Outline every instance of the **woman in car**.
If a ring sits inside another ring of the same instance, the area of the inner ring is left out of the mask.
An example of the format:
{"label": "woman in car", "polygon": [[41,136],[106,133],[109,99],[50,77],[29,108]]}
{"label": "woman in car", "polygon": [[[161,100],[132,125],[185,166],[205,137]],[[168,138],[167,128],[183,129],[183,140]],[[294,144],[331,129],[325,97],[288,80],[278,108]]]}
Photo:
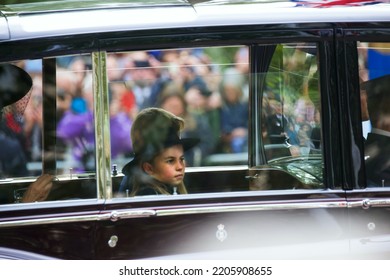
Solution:
{"label": "woman in car", "polygon": [[[12,176],[27,176],[26,159],[21,146],[15,135],[13,135],[2,121],[2,116],[9,110],[5,110],[10,106],[18,103],[21,112],[17,112],[22,114],[29,100],[29,94],[32,87],[32,79],[23,69],[11,64],[0,64],[0,178]],[[32,202],[45,200],[48,196],[52,186],[53,175],[43,174],[37,178],[37,180],[30,185],[22,198],[21,202]],[[0,203],[4,200],[0,197]]]}

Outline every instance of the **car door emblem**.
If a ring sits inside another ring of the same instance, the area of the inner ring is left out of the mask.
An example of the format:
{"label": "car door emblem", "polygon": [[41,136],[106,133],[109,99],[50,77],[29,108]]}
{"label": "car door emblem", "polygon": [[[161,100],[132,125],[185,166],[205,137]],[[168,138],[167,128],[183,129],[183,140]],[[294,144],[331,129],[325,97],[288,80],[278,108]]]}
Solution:
{"label": "car door emblem", "polygon": [[222,224],[219,224],[217,227],[218,229],[216,233],[216,236],[219,241],[223,242],[227,237],[227,231],[223,228],[226,227]]}

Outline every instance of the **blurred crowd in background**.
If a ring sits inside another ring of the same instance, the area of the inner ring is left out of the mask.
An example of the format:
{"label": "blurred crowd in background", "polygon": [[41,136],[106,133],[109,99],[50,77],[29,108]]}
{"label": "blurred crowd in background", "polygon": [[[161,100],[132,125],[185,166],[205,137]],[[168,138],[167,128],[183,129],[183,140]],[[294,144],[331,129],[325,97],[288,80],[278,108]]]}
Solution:
{"label": "blurred crowd in background", "polygon": [[[130,139],[130,130],[133,119],[142,108],[154,106],[163,108],[183,118],[186,125],[181,137],[198,137],[202,142],[185,157],[188,166],[203,166],[208,156],[214,154],[246,153],[248,149],[249,83],[249,55],[247,47],[232,47],[219,49],[217,55],[213,51],[219,48],[205,49],[187,49],[109,53],[107,59],[110,113],[111,145],[112,159],[132,157],[132,147]],[[57,58],[57,152],[61,154],[60,158],[76,171],[89,171],[95,168],[94,156],[93,89],[91,65],[91,57],[87,55]],[[313,134],[319,134],[320,121],[318,108],[303,85],[291,97],[285,90],[267,87],[262,101],[263,113],[262,123],[263,129],[263,140],[265,144],[285,144],[320,149],[319,135],[313,138]],[[39,162],[41,158],[42,134],[42,61],[23,61],[22,66],[33,77],[33,87],[30,98],[22,118],[12,119],[12,117],[3,119],[5,126],[9,127],[19,140],[24,150],[27,162]],[[297,72],[296,66],[306,61],[286,60],[286,72]],[[318,89],[315,94],[319,95]]]}

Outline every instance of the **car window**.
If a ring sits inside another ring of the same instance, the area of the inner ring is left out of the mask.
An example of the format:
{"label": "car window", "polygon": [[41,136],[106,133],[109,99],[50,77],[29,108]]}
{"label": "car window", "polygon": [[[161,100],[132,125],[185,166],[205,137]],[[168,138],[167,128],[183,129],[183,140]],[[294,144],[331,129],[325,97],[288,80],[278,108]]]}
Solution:
{"label": "car window", "polygon": [[[12,62],[28,73],[32,80],[31,90],[20,100],[4,108],[2,114],[1,132],[3,147],[7,153],[3,153],[5,160],[1,161],[1,176],[0,183],[2,203],[8,203],[21,202],[24,195],[31,184],[45,172],[53,175],[53,187],[46,200],[55,200],[89,198],[96,197],[96,185],[93,179],[96,169],[95,158],[93,101],[91,63],[89,54],[63,57],[49,58],[54,68],[43,74],[44,59],[27,60]],[[89,180],[72,180],[89,177]]]}
{"label": "car window", "polygon": [[95,172],[96,167],[95,158],[95,154],[94,105],[92,79],[91,62],[89,56],[72,56],[57,58],[57,120],[56,133],[58,141],[57,150],[61,165],[57,167],[57,172],[64,174],[77,174],[89,172]]}
{"label": "car window", "polygon": [[[250,189],[255,190],[308,188],[323,188],[323,170],[321,126],[321,112],[318,57],[316,44],[280,44],[272,46],[270,66],[258,73],[258,80],[262,86],[259,90],[262,90],[261,107],[261,118],[258,129],[261,139],[258,150],[257,165],[251,169]],[[271,46],[259,46],[258,51],[265,52]]]}
{"label": "car window", "polygon": [[[200,138],[200,144],[185,152],[185,158],[187,169],[194,168],[224,166],[247,166],[248,162],[249,74],[249,54],[248,47],[242,46],[225,46],[221,47],[170,49],[113,53],[107,53],[107,72],[109,83],[109,90],[111,125],[111,141],[113,145],[111,161],[117,172],[121,172],[123,168],[133,157],[132,143],[130,137],[130,129],[135,118],[141,110],[150,107],[158,107],[183,118],[185,122],[184,128],[181,132],[181,138]],[[223,188],[223,181],[212,187],[206,189],[202,181],[206,173],[198,172],[193,169],[192,176],[186,176],[191,193],[198,192],[212,192]],[[117,192],[119,181],[114,184],[114,192]],[[213,172],[211,169],[206,175],[212,177]]]}
{"label": "car window", "polygon": [[[200,143],[184,155],[190,176],[186,176],[189,193],[305,188],[323,188],[323,173],[318,58],[316,45],[300,44],[259,45],[255,50],[247,46],[232,46],[120,52],[107,53],[106,64],[107,68],[112,175],[116,176],[133,157],[130,129],[135,118],[142,109],[150,107],[159,107],[183,118],[186,124],[181,137],[200,138]],[[44,166],[48,154],[55,154],[52,173],[59,179],[74,187],[68,187],[70,195],[65,192],[54,193],[47,199],[55,200],[96,197],[96,153],[94,121],[94,93],[90,55],[55,57],[55,100],[53,104],[56,113],[52,119],[43,114],[44,86],[42,67],[45,60],[27,60],[18,62],[32,78],[33,86],[22,108],[20,102],[5,109],[3,118],[13,130],[24,151],[26,173],[3,174],[4,183],[19,177],[29,177],[29,183],[45,172]],[[25,183],[11,188],[12,199],[7,201],[20,201],[29,184]],[[249,55],[251,51],[262,53],[256,73],[251,73]],[[256,122],[249,123],[250,104],[259,108]],[[251,144],[247,134],[251,125],[259,141]],[[113,181],[114,194],[119,191],[122,180],[121,175]],[[54,145],[43,147],[48,135],[55,135]],[[250,147],[257,155],[254,162],[249,162]],[[250,83],[260,84],[250,95]],[[16,106],[20,112],[13,121],[9,112],[17,112]],[[43,126],[43,119],[52,126]],[[19,173],[24,169],[15,168]]]}
{"label": "car window", "polygon": [[[266,52],[267,46],[257,50],[264,53],[257,74],[250,74],[249,54],[251,49],[247,46],[236,46],[111,53],[107,54],[107,70],[109,81],[111,128],[111,141],[116,150],[112,150],[112,162],[117,173],[121,172],[123,167],[133,158],[130,130],[135,117],[142,109],[150,107],[159,107],[183,118],[186,124],[181,137],[195,137],[200,139],[199,145],[185,154],[186,164],[190,173],[188,177],[193,178],[196,171],[190,167],[236,167],[235,172],[239,171],[238,186],[228,186],[234,184],[234,172],[228,171],[222,176],[214,169],[210,169],[208,176],[216,178],[201,183],[210,186],[216,181],[225,184],[224,188],[203,187],[202,190],[191,186],[200,184],[198,179],[188,182],[190,192],[200,192],[256,190],[294,188],[319,188],[323,187],[322,174],[322,152],[319,80],[317,53],[316,45],[294,44],[282,44],[273,46],[271,52]],[[260,99],[259,123],[257,130],[259,142],[257,147],[258,153],[263,155],[251,170],[248,178],[238,166],[248,166],[249,142],[248,135],[249,125],[249,106],[256,103],[256,99]],[[251,82],[263,84],[251,97],[249,91]],[[264,181],[264,172],[271,173],[277,180],[273,183]]]}
{"label": "car window", "polygon": [[[234,47],[158,50],[115,53],[109,53],[107,59],[107,70],[109,83],[111,126],[118,126],[122,129],[112,129],[111,142],[115,142],[112,152],[112,162],[117,165],[119,171],[129,159],[132,151],[130,136],[130,128],[132,122],[139,111],[148,107],[157,107],[162,108],[184,119],[186,124],[181,136],[201,138],[199,145],[186,154],[186,164],[190,167],[243,164],[247,164],[248,96],[249,92],[248,77],[248,48]],[[239,130],[240,136],[236,138],[231,137]]]}
{"label": "car window", "polygon": [[385,187],[390,186],[390,172],[389,147],[390,125],[389,120],[390,84],[390,43],[378,42],[358,42],[360,87],[362,130],[364,142],[364,156],[366,179],[366,185],[369,187]]}

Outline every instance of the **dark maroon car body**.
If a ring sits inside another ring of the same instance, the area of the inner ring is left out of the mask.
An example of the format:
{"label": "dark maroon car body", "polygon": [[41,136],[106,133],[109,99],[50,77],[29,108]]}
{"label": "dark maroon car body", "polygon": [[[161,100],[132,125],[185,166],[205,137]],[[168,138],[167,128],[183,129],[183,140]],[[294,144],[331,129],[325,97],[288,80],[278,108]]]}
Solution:
{"label": "dark maroon car body", "polygon": [[[116,3],[100,1],[78,4],[74,1],[60,1],[56,4],[40,2],[0,6],[0,62],[34,59],[42,59],[45,94],[50,97],[50,85],[55,85],[52,70],[55,64],[52,57],[91,53],[93,67],[91,71],[97,78],[96,91],[105,87],[104,52],[112,52],[177,48],[200,48],[227,45],[248,45],[250,70],[252,75],[265,70],[256,46],[299,42],[317,45],[321,70],[322,134],[323,146],[321,160],[313,156],[306,160],[282,158],[267,163],[262,159],[264,148],[258,136],[258,121],[261,111],[256,93],[263,86],[260,78],[251,80],[249,110],[249,150],[246,156],[236,164],[187,168],[186,180],[191,181],[190,195],[153,197],[115,197],[124,174],[113,172],[106,141],[108,117],[105,90],[95,94],[96,157],[96,172],[59,177],[47,202],[14,204],[15,190],[27,187],[35,178],[17,178],[0,181],[1,198],[5,201],[0,207],[0,258],[11,259],[245,259],[374,259],[390,257],[390,188],[368,188],[365,183],[363,141],[359,136],[361,127],[357,53],[356,41],[390,42],[389,4],[381,3],[362,9],[347,6],[323,8],[298,5],[294,2],[228,1],[172,1],[120,1]],[[49,155],[56,140],[50,135],[43,135],[42,171],[56,170],[56,163]],[[251,185],[266,168],[270,179],[265,190],[249,191]],[[54,112],[50,110],[53,100],[47,97],[44,114],[45,130],[50,131]],[[60,200],[64,188],[69,197]],[[313,171],[304,167],[310,161]],[[88,25],[79,24],[81,17]]]}

